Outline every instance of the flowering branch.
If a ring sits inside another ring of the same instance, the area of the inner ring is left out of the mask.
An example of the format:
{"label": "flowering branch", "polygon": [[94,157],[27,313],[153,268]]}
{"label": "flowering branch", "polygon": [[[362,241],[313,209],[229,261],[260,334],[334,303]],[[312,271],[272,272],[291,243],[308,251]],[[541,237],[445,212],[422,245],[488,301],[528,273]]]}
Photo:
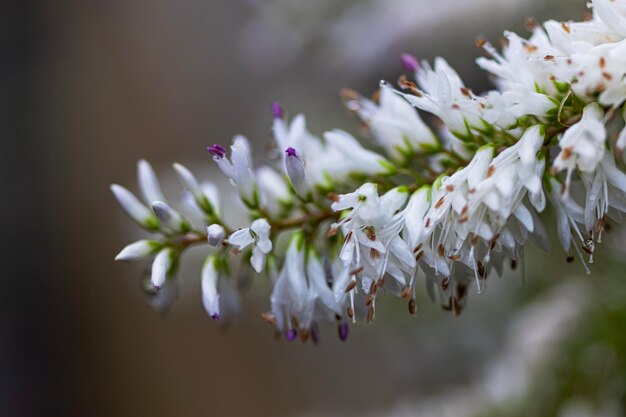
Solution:
{"label": "flowering branch", "polygon": [[[384,292],[405,299],[411,314],[416,312],[415,292],[417,280],[423,280],[430,297],[439,299],[444,308],[460,315],[472,285],[482,292],[490,274],[503,274],[506,265],[517,266],[529,241],[547,250],[550,244],[541,217],[548,204],[556,214],[558,238],[569,262],[576,253],[587,272],[605,228],[626,213],[626,179],[622,157],[626,142],[624,123],[626,92],[626,1],[593,0],[593,18],[583,22],[549,22],[531,25],[528,40],[506,31],[507,44],[500,53],[483,38],[476,43],[488,56],[476,60],[479,66],[493,75],[497,89],[478,95],[471,91],[443,58],[436,58],[433,66],[405,53],[400,59],[409,76],[400,76],[397,88],[384,81],[371,100],[348,88],[340,93],[346,105],[362,122],[376,152],[366,148],[347,132],[333,129],[318,138],[308,131],[302,114],[288,121],[280,104],[272,104],[274,141],[279,155],[271,153],[268,165],[254,166],[248,139],[236,135],[229,151],[217,143],[206,149],[237,191],[238,201],[248,214],[236,228],[223,220],[221,195],[212,183],[200,183],[188,169],[178,164],[173,165],[186,194],[178,211],[167,203],[152,168],[146,161],[139,161],[139,187],[143,202],[119,185],[111,188],[126,213],[143,228],[159,235],[158,239],[137,241],[122,250],[116,260],[153,259],[144,287],[158,308],[167,308],[175,296],[175,273],[181,254],[192,245],[211,245],[201,273],[202,301],[211,319],[224,320],[237,316],[240,306],[235,270],[267,274],[273,283],[270,311],[261,316],[286,338],[318,341],[320,323],[334,322],[341,340],[348,338],[348,321],[374,321],[376,298]],[[429,126],[421,117],[426,112],[438,122]]]}

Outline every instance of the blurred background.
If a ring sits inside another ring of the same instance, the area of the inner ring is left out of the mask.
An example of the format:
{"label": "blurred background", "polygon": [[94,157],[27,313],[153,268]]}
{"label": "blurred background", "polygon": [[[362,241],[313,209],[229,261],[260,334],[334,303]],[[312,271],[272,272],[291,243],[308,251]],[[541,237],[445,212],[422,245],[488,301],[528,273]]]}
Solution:
{"label": "blurred background", "polygon": [[341,87],[351,87],[368,94],[376,89],[379,78],[394,81],[402,71],[398,57],[404,51],[425,58],[443,54],[476,92],[489,88],[489,79],[474,66],[476,35],[484,35],[496,42],[505,28],[524,33],[524,18],[580,19],[585,13],[585,0],[343,0],[166,0],[82,1],[13,2],[0,6],[0,184],[1,190],[0,416],[414,416],[622,416],[626,405],[626,290],[622,255],[625,235],[614,229],[596,259],[593,275],[587,277],[579,263],[568,264],[557,247],[551,256],[530,248],[522,268],[491,279],[487,293],[473,295],[463,316],[456,318],[425,298],[418,300],[418,317],[408,317],[404,303],[382,302],[374,324],[353,326],[348,344],[339,342],[333,329],[324,329],[320,347],[273,341],[273,331],[258,318],[268,307],[268,284],[259,278],[245,295],[242,321],[221,330],[204,313],[199,294],[200,253],[191,253],[182,265],[180,299],[165,316],[154,312],[139,287],[140,265],[114,264],[113,257],[127,243],[144,235],[119,210],[107,187],[114,181],[135,190],[136,160],[146,158],[153,164],[167,190],[174,193],[171,162],[183,162],[206,179],[216,174],[204,149],[207,144],[228,142],[235,133],[247,134],[258,151],[270,140],[270,101],[279,100],[291,115],[306,112],[311,130],[317,133],[335,126],[359,133],[337,96]]}

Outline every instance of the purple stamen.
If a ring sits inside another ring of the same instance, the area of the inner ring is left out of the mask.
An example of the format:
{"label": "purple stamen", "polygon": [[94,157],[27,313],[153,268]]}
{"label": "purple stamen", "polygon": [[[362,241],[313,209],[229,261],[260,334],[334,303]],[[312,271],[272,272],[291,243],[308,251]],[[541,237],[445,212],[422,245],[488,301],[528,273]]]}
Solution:
{"label": "purple stamen", "polygon": [[271,109],[273,114],[276,119],[281,119],[284,117],[284,113],[283,109],[279,103],[277,102],[273,102],[271,105]]}
{"label": "purple stamen", "polygon": [[286,337],[288,341],[290,341],[294,340],[297,336],[297,331],[294,329],[288,329],[286,333]]}
{"label": "purple stamen", "polygon": [[220,319],[220,317],[219,313],[216,313],[210,316],[211,318],[212,319],[216,321]]}
{"label": "purple stamen", "polygon": [[296,157],[297,155],[297,151],[292,147],[288,147],[285,151],[286,155],[290,157]]}
{"label": "purple stamen", "polygon": [[345,342],[347,340],[349,331],[349,327],[347,322],[344,322],[340,324],[338,330],[340,340]]}
{"label": "purple stamen", "polygon": [[225,155],[226,151],[227,150],[218,144],[214,144],[213,146],[209,146],[207,147],[207,151],[213,155],[218,156],[216,157],[223,158]]}
{"label": "purple stamen", "polygon": [[419,68],[419,64],[417,60],[413,55],[407,53],[403,53],[400,58],[403,66],[407,71],[416,72]]}

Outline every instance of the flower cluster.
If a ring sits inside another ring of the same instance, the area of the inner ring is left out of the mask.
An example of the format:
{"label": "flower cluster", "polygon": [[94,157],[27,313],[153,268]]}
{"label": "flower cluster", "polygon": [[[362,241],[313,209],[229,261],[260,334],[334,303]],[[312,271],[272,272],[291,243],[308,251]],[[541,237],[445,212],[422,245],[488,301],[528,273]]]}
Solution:
{"label": "flower cluster", "polygon": [[[626,0],[593,0],[591,18],[582,22],[530,22],[528,40],[507,31],[502,52],[482,38],[476,43],[487,54],[476,62],[492,75],[497,89],[481,94],[474,93],[442,57],[430,64],[405,53],[400,59],[408,74],[400,77],[396,87],[385,81],[371,100],[348,88],[341,92],[347,107],[359,118],[372,141],[367,148],[346,131],[331,130],[318,137],[308,131],[302,114],[288,120],[280,104],[272,104],[274,146],[266,165],[254,165],[250,143],[242,136],[235,137],[229,150],[216,143],[206,148],[219,168],[230,181],[247,216],[236,226],[225,222],[216,186],[198,181],[190,171],[178,163],[173,166],[186,192],[179,210],[172,208],[164,197],[152,168],[146,161],[139,161],[139,186],[143,202],[120,185],[111,186],[116,198],[132,220],[159,237],[135,242],[121,251],[116,260],[153,259],[143,284],[157,308],[166,308],[174,297],[176,267],[183,252],[192,245],[207,243],[210,247],[201,274],[202,301],[211,319],[227,320],[237,315],[240,308],[237,278],[255,271],[269,277],[273,285],[269,309],[261,316],[286,338],[318,341],[321,323],[334,323],[341,339],[346,340],[350,322],[375,320],[376,297],[387,293],[405,300],[412,315],[416,312],[415,292],[418,281],[423,281],[429,294],[457,315],[464,309],[470,285],[482,292],[489,276],[517,266],[528,242],[549,250],[549,238],[540,216],[549,206],[555,214],[558,237],[568,262],[577,254],[586,270],[605,229],[626,211],[626,176],[622,157],[626,144]],[[422,115],[426,114],[436,123],[425,123]]]}

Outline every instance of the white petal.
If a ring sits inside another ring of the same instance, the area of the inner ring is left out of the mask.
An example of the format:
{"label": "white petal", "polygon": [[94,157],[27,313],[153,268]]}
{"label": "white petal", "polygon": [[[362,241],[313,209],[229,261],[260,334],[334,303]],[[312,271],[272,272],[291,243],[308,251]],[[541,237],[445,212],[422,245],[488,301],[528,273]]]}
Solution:
{"label": "white petal", "polygon": [[140,160],[138,163],[138,182],[141,193],[143,195],[145,203],[150,204],[156,201],[166,201],[161,190],[158,179],[151,166],[146,160]]}

